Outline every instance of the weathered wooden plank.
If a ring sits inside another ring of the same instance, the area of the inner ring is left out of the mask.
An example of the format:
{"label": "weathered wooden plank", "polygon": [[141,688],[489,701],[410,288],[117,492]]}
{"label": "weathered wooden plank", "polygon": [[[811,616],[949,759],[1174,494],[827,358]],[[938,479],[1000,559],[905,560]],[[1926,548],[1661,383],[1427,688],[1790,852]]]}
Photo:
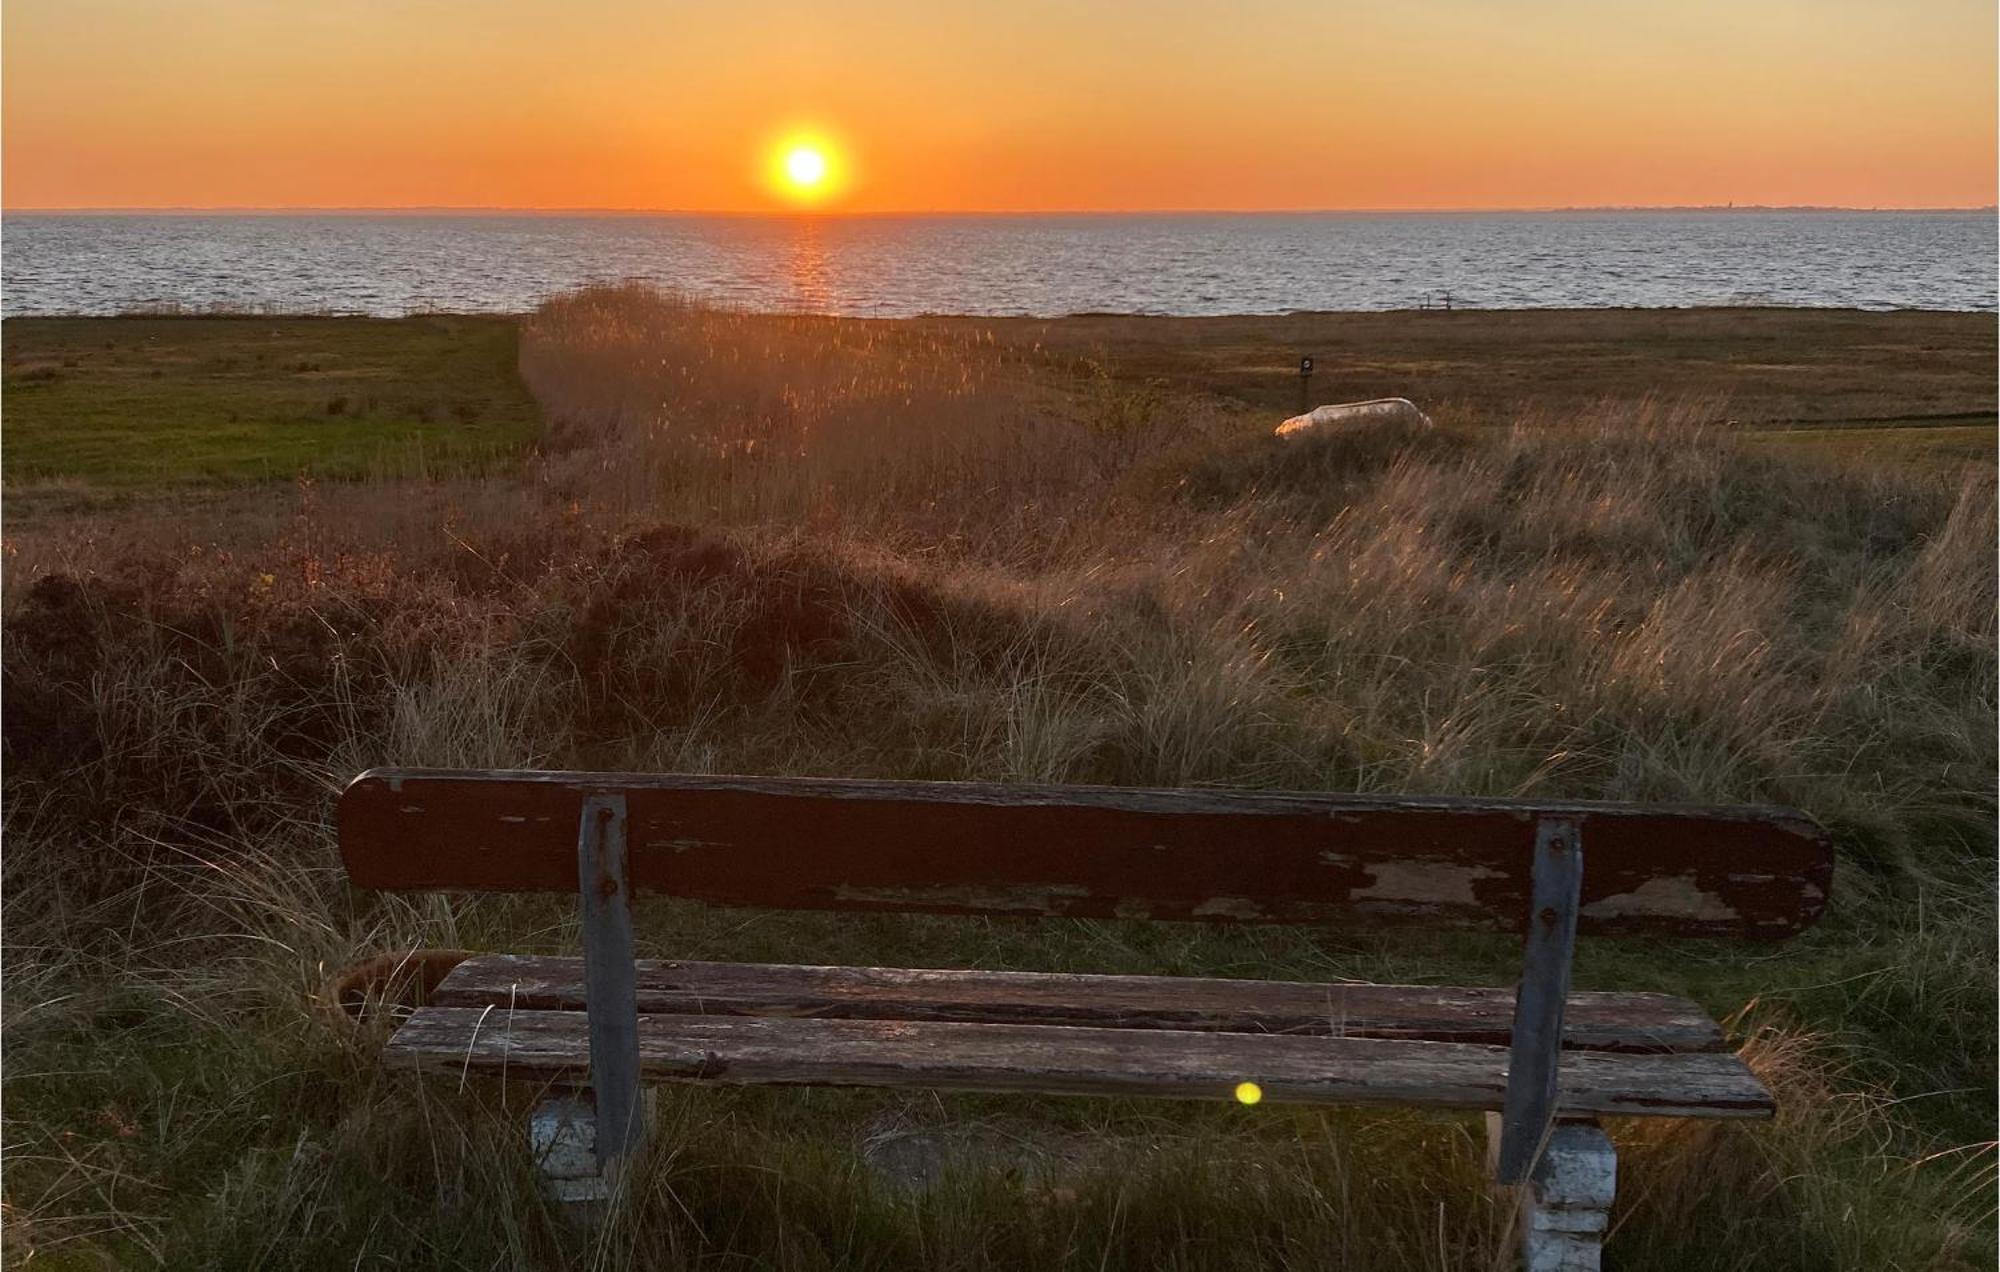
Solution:
{"label": "weathered wooden plank", "polygon": [[[1506,1086],[1507,1049],[1475,1044],[1278,1035],[945,1022],[642,1015],[639,1026],[642,1070],[648,1080],[773,1085],[852,1085],[1061,1094],[1231,1099],[1242,1082],[1258,1083],[1265,1101],[1493,1110],[1500,1107]],[[589,1066],[585,1019],[582,1013],[447,1007],[420,1008],[385,1046],[385,1061],[398,1067],[560,1081],[581,1081]],[[1770,1095],[1737,1057],[1727,1054],[1640,1055],[1570,1051],[1564,1055],[1560,1111],[1572,1115],[1765,1117],[1773,1110]]]}
{"label": "weathered wooden plank", "polygon": [[598,794],[585,799],[578,828],[577,867],[584,952],[582,966],[586,994],[590,1071],[595,1100],[595,1151],[601,1174],[612,1183],[626,1158],[641,1148],[646,1132],[640,1099],[634,948],[628,872],[627,807],[621,794]]}
{"label": "weathered wooden plank", "polygon": [[1532,874],[1533,899],[1510,1047],[1509,1075],[1498,1164],[1498,1181],[1511,1185],[1525,1181],[1547,1133],[1557,1098],[1558,1068],[1575,943],[1579,889],[1584,870],[1583,851],[1574,823],[1551,817],[1538,825]]}
{"label": "weathered wooden plank", "polygon": [[629,800],[633,887],[721,904],[786,908],[1313,923],[1374,920],[1519,929],[1527,909],[1534,824],[1540,816],[1572,817],[1595,846],[1580,917],[1582,931],[1758,938],[1786,937],[1815,921],[1825,906],[1833,859],[1824,830],[1795,810],[1205,791],[574,773],[371,770],[344,791],[338,811],[343,859],[355,884],[384,890],[566,890],[574,885],[567,838],[587,794],[617,791]]}
{"label": "weathered wooden plank", "polygon": [[[1317,983],[1152,976],[814,966],[640,960],[635,997],[640,1013],[923,1020],[1421,1039],[1504,1044],[1510,1039],[1516,995],[1510,989]],[[1566,1047],[1644,1052],[1721,1050],[1725,1045],[1720,1027],[1695,1002],[1664,993],[1572,993],[1563,1032]],[[429,1000],[439,1006],[580,1010],[587,1000],[579,959],[486,953],[461,962]]]}

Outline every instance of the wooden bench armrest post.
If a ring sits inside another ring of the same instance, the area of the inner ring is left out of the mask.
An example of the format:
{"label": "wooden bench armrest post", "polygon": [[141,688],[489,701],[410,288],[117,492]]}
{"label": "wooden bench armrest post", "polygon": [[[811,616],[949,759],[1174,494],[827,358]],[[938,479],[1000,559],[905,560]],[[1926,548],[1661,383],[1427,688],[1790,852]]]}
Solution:
{"label": "wooden bench armrest post", "polygon": [[1532,869],[1532,898],[1524,950],[1523,971],[1517,991],[1497,1166],[1498,1182],[1515,1185],[1527,1180],[1547,1138],[1557,1100],[1564,1021],[1576,936],[1583,865],[1580,829],[1573,819],[1546,817],[1537,822]]}
{"label": "wooden bench armrest post", "polygon": [[628,820],[624,794],[592,794],[583,802],[578,839],[578,865],[590,1074],[595,1106],[595,1150],[601,1178],[615,1189],[623,1162],[641,1146],[646,1130],[640,1100],[640,1058],[631,895],[628,877]]}

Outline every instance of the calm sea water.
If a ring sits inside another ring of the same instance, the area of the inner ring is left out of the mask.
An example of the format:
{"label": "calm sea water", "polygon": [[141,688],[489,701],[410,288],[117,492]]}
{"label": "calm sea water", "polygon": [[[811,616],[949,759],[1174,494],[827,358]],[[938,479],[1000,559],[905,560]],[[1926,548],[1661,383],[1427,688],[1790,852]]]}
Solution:
{"label": "calm sea water", "polygon": [[9,215],[0,229],[0,312],[101,314],[161,305],[398,314],[421,310],[524,311],[549,294],[592,281],[640,279],[755,308],[863,315],[1135,313],[1191,315],[1411,308],[1442,298],[1465,307],[1670,307],[1725,304],[1995,310],[1996,219],[1993,213],[1661,212],[787,218],[674,216],[383,215],[208,216]]}

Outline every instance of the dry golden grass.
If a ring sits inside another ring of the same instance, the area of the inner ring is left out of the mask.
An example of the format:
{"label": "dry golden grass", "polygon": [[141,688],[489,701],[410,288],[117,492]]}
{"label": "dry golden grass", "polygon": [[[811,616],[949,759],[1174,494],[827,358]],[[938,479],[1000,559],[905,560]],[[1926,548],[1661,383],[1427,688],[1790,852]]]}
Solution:
{"label": "dry golden grass", "polygon": [[[253,500],[201,536],[130,514],[91,514],[9,535],[5,601],[8,1254],[197,1266],[1086,1266],[1492,1268],[1507,1220],[1481,1192],[1473,1124],[1430,1117],[844,1092],[681,1092],[631,1222],[593,1245],[540,1204],[518,1135],[519,1093],[415,1086],[376,1070],[370,1032],[332,1027],[314,1001],[339,967],[412,946],[555,949],[574,941],[567,907],[549,901],[360,897],[342,887],[325,813],[340,782],[367,765],[549,766],[1793,802],[1832,825],[1843,855],[1836,915],[1780,954],[1645,944],[1586,948],[1579,983],[1687,991],[1721,1012],[1759,1003],[1742,1034],[1785,1109],[1768,1128],[1630,1126],[1615,1249],[1622,1267],[1976,1268],[1992,1260],[1994,491],[1992,471],[1901,470],[1742,447],[1708,401],[1641,399],[1424,434],[1387,429],[1284,445],[1198,399],[1064,374],[975,336],[716,312],[631,288],[552,301],[523,331],[523,372],[551,419],[544,453],[515,481],[303,487],[287,508]],[[1508,943],[1423,935],[731,914],[663,903],[641,912],[641,944],[660,955],[1505,982]],[[885,1125],[987,1133],[1013,1144],[907,1196],[863,1164]]]}

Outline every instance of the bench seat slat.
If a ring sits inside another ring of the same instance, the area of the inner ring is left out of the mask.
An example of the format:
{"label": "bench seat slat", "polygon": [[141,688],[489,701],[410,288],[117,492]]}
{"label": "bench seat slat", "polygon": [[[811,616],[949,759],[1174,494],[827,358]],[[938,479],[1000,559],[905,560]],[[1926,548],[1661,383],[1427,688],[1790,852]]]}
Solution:
{"label": "bench seat slat", "polygon": [[[641,1073],[647,1080],[772,1085],[850,1085],[1028,1093],[1230,1099],[1240,1082],[1255,1081],[1267,1101],[1497,1110],[1505,1094],[1508,1053],[1503,1047],[1476,1044],[1285,1035],[954,1022],[645,1014],[639,1020]],[[581,1082],[588,1077],[588,1024],[582,1012],[431,1006],[418,1009],[385,1046],[385,1059],[393,1065],[451,1073]],[[1739,1059],[1729,1054],[1638,1055],[1600,1052],[1565,1052],[1558,1111],[1569,1115],[1763,1117],[1772,1111],[1771,1095]]]}
{"label": "bench seat slat", "polygon": [[[1505,1044],[1510,1036],[1515,995],[1509,989],[1315,983],[1201,978],[641,960],[638,964],[638,1009],[642,1013],[1004,1023],[1418,1039]],[[1683,997],[1645,993],[1574,993],[1569,998],[1563,1039],[1568,1048],[1638,1052],[1712,1052],[1725,1046],[1720,1028],[1700,1007]],[[456,967],[430,998],[438,1006],[580,1010],[585,1002],[582,962],[575,957],[477,955]]]}

